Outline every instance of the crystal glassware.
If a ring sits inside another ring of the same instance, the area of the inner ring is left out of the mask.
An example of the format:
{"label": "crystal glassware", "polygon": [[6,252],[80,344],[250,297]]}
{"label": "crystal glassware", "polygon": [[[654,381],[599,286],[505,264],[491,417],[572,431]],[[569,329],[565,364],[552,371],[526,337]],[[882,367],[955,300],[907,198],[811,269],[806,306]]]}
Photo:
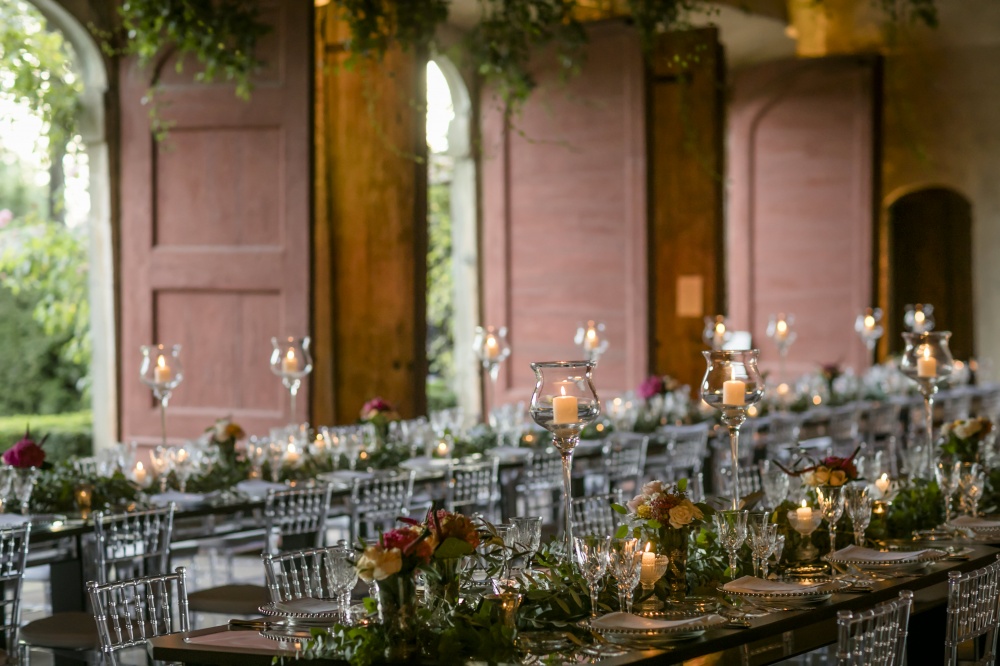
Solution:
{"label": "crystal glassware", "polygon": [[161,445],[151,450],[150,455],[150,464],[158,482],[161,494],[166,491],[170,469],[170,449]]}
{"label": "crystal glassware", "polygon": [[542,521],[542,517],[512,517],[511,524],[512,540],[517,553],[523,558],[524,568],[530,569],[535,555],[540,546]]}
{"label": "crystal glassware", "polygon": [[140,378],[143,383],[149,386],[160,405],[161,427],[161,444],[166,447],[166,416],[168,403],[172,393],[183,380],[183,370],[179,357],[181,346],[176,344],[169,347],[162,344],[145,345],[140,348],[142,359],[140,370]]}
{"label": "crystal glassware", "polygon": [[351,594],[358,580],[357,572],[353,558],[353,550],[343,545],[339,545],[328,550],[324,563],[331,590],[345,620],[349,618],[350,610]]}
{"label": "crystal glassware", "polygon": [[19,502],[20,513],[25,516],[29,514],[31,495],[38,477],[38,468],[32,467],[27,467],[23,468],[15,468],[13,481],[12,492]]}
{"label": "crystal glassware", "polygon": [[562,460],[563,478],[564,553],[567,558],[571,558],[573,543],[572,539],[571,478],[573,453],[579,442],[580,434],[586,425],[596,420],[601,410],[600,402],[592,380],[594,365],[593,361],[561,361],[557,362],[538,362],[530,364],[537,378],[530,405],[530,415],[535,422],[552,433],[552,444],[559,452]]}
{"label": "crystal glassware", "polygon": [[797,560],[805,562],[809,562],[815,559],[819,551],[812,542],[812,535],[823,519],[822,513],[813,509],[806,504],[804,499],[801,506],[787,512],[789,522],[793,529],[803,537],[802,541],[796,554]]}
{"label": "crystal glassware", "polygon": [[935,323],[933,316],[933,305],[918,303],[914,305],[907,304],[904,309],[904,324],[908,330],[914,333],[924,333],[933,330]]}
{"label": "crystal glassware", "polygon": [[869,365],[874,367],[875,361],[875,352],[877,343],[884,333],[884,329],[881,323],[883,313],[880,308],[873,308],[869,307],[861,314],[857,318],[855,322],[855,330],[865,345],[869,356]]}
{"label": "crystal glassware", "polygon": [[950,525],[953,507],[952,503],[954,494],[958,488],[958,479],[956,475],[956,468],[955,464],[938,460],[934,466],[934,473],[935,479],[944,499],[945,507],[945,525]]}
{"label": "crystal glassware", "polygon": [[714,351],[721,351],[724,345],[731,338],[732,334],[728,329],[728,325],[724,315],[719,314],[713,317],[705,317],[705,327],[703,333],[703,341]]}
{"label": "crystal glassware", "polygon": [[796,332],[793,330],[794,316],[790,314],[780,313],[770,317],[766,332],[767,337],[773,341],[778,350],[780,367],[779,372],[782,381],[786,380],[785,365],[787,355],[797,336]]}
{"label": "crystal glassware", "polygon": [[499,371],[501,366],[511,353],[511,349],[507,339],[507,327],[477,326],[473,342],[473,349],[490,381],[490,395],[488,400],[484,400],[484,410],[489,416],[491,427],[496,427],[496,422],[492,414],[492,406],[496,396]]}
{"label": "crystal glassware", "polygon": [[579,346],[587,359],[593,361],[596,366],[602,354],[605,353],[609,345],[608,341],[604,334],[605,328],[605,324],[601,322],[596,322],[590,319],[585,325],[581,324],[578,328],[574,338],[575,344]]}
{"label": "crystal glassware", "polygon": [[728,554],[730,574],[734,581],[737,576],[737,556],[740,549],[746,540],[747,532],[748,512],[744,510],[724,510],[715,512],[713,518],[717,528],[719,541],[723,548]]}
{"label": "crystal glassware", "polygon": [[304,379],[313,370],[313,363],[309,349],[311,342],[309,335],[301,338],[289,337],[283,338],[271,337],[272,351],[270,358],[270,367],[272,372],[280,378],[284,387],[289,391],[290,399],[290,423],[296,423],[296,397]]}
{"label": "crystal glassware", "polygon": [[856,546],[863,546],[865,541],[864,537],[871,520],[873,504],[873,499],[867,486],[850,486],[846,488],[845,511],[852,522]]}
{"label": "crystal glassware", "polygon": [[842,486],[820,486],[816,488],[817,503],[823,518],[828,522],[830,538],[830,553],[837,551],[836,544],[837,523],[844,514],[845,500]]}
{"label": "crystal glassware", "polygon": [[758,350],[736,350],[732,351],[703,351],[708,366],[701,385],[701,397],[707,404],[721,411],[722,422],[729,429],[732,477],[732,510],[740,509],[739,472],[739,429],[747,417],[747,409],[761,400],[764,389],[763,381],[757,367]]}
{"label": "crystal glassware", "polygon": [[634,538],[614,539],[611,545],[610,567],[617,582],[619,605],[620,612],[632,613],[633,593],[639,581],[641,570],[641,562],[643,551],[640,541]]}
{"label": "crystal glassware", "polygon": [[902,334],[906,344],[899,366],[901,372],[917,383],[925,404],[925,415],[927,470],[933,469],[934,465],[935,450],[933,432],[933,397],[940,385],[949,378],[954,368],[954,362],[948,345],[951,333],[947,331],[935,332],[926,331],[921,333],[911,332]]}
{"label": "crystal glassware", "polygon": [[756,521],[750,524],[749,535],[749,541],[753,559],[754,575],[766,579],[768,575],[768,568],[767,561],[773,551],[778,534],[778,525],[767,521],[761,522]]}
{"label": "crystal glassware", "polygon": [[590,536],[577,537],[573,540],[575,559],[581,574],[587,582],[591,601],[591,617],[597,617],[597,597],[601,582],[609,565],[611,537],[607,536],[589,535]]}
{"label": "crystal glassware", "polygon": [[983,495],[986,484],[986,473],[984,467],[978,463],[969,463],[959,462],[954,465],[954,474],[957,479],[959,492],[968,502],[972,517],[978,517],[978,504]]}
{"label": "crystal glassware", "polygon": [[169,450],[169,454],[170,466],[177,480],[178,485],[178,489],[181,493],[186,492],[186,484],[193,472],[196,464],[195,455],[186,447],[176,447]]}
{"label": "crystal glassware", "polygon": [[650,542],[642,554],[639,580],[645,599],[639,606],[639,610],[649,612],[658,610],[663,607],[664,603],[652,594],[656,583],[666,572],[669,565],[669,559],[668,555],[658,554],[652,550]]}
{"label": "crystal glassware", "polygon": [[762,460],[758,464],[762,488],[767,506],[772,509],[777,509],[788,496],[790,485],[790,478],[788,474],[770,460]]}

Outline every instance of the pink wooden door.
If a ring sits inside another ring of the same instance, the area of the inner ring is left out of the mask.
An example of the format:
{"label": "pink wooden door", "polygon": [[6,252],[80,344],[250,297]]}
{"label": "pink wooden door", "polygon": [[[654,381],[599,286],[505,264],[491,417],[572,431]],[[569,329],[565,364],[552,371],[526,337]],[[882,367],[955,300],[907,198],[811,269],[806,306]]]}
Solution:
{"label": "pink wooden door", "polygon": [[646,248],[644,74],[636,32],[618,23],[592,27],[584,70],[566,84],[554,67],[540,66],[536,74],[539,85],[521,112],[506,124],[495,97],[483,95],[483,324],[509,327],[512,353],[501,374],[496,404],[529,399],[534,385],[530,362],[579,358],[583,354],[572,342],[578,324],[591,319],[605,322],[610,345],[594,375],[599,391],[611,392],[634,388],[648,369]]}
{"label": "pink wooden door", "polygon": [[[121,72],[122,127],[121,332],[120,356],[123,438],[153,444],[159,439],[159,415],[149,390],[139,380],[140,345],[156,342],[181,344],[185,378],[169,404],[168,436],[175,440],[194,437],[219,417],[230,415],[251,433],[290,420],[287,394],[268,366],[271,336],[306,335],[309,330],[310,71],[311,3],[306,0],[264,2],[261,15],[274,27],[260,45],[259,58],[265,62],[249,103],[237,99],[230,85],[192,83],[193,62],[176,74],[172,61],[165,64],[158,97],[163,118],[173,123],[166,141],[158,144],[152,136],[146,107],[139,103],[153,74],[126,61]],[[302,392],[298,402],[297,419],[305,419],[308,397]]]}
{"label": "pink wooden door", "polygon": [[[872,238],[874,234],[876,61],[865,58],[832,58],[771,63],[735,73],[731,106],[728,164],[730,186],[727,249],[729,314],[736,328],[752,331],[754,345],[761,350],[761,367],[775,372],[772,381],[786,381],[801,374],[818,370],[818,364],[838,362],[861,369],[866,363],[866,350],[852,329],[856,316],[874,301]],[[793,313],[798,336],[789,353],[785,377],[778,378],[778,353],[765,334],[770,314]]]}

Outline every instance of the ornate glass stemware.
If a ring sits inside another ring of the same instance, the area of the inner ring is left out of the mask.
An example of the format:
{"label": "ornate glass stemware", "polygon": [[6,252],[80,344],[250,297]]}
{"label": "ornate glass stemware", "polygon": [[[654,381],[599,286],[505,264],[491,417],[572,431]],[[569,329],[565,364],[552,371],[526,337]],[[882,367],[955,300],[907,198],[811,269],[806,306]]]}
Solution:
{"label": "ornate glass stemware", "polygon": [[492,326],[477,326],[473,344],[473,349],[490,381],[490,394],[488,399],[484,399],[484,411],[488,416],[490,426],[495,429],[497,425],[496,418],[491,407],[496,395],[496,390],[499,371],[502,364],[512,354],[507,338],[507,327],[496,328]]}
{"label": "ornate glass stemware", "polygon": [[606,352],[609,342],[605,336],[605,324],[601,322],[597,322],[590,320],[584,325],[580,325],[577,330],[574,339],[575,344],[579,346],[587,358],[597,364],[602,354]]}
{"label": "ornate glass stemware", "polygon": [[925,406],[926,452],[926,473],[931,476],[936,456],[933,433],[933,398],[941,384],[949,378],[954,369],[954,361],[948,345],[951,335],[949,331],[933,332],[932,331],[902,333],[906,346],[900,361],[900,371],[916,383],[924,399]]}
{"label": "ornate glass stemware", "polygon": [[270,366],[273,373],[281,378],[283,386],[289,391],[290,399],[290,423],[296,423],[296,397],[303,380],[313,369],[313,364],[309,349],[311,342],[310,336],[301,338],[288,337],[284,338],[272,337],[271,342],[273,347],[270,359]]}
{"label": "ornate glass stemware", "polygon": [[183,370],[179,357],[181,346],[177,345],[167,346],[162,344],[141,346],[142,360],[140,368],[140,380],[149,387],[160,404],[162,446],[166,446],[166,415],[168,403],[172,393],[183,380]]}
{"label": "ornate glass stemware", "polygon": [[563,501],[565,556],[571,559],[573,550],[571,498],[571,474],[573,453],[579,442],[580,434],[586,425],[596,420],[601,410],[600,402],[592,381],[594,361],[562,361],[558,362],[538,362],[530,364],[536,376],[536,383],[530,405],[530,415],[538,425],[550,431],[553,435],[552,444],[561,454],[563,473]]}
{"label": "ornate glass stemware", "polygon": [[733,484],[732,510],[740,509],[739,470],[738,446],[739,442],[739,429],[747,417],[747,409],[761,400],[764,389],[764,384],[757,367],[758,350],[735,350],[731,351],[702,351],[707,363],[707,368],[701,386],[701,397],[709,405],[721,411],[722,420],[729,430]]}
{"label": "ornate glass stemware", "polygon": [[858,334],[865,345],[869,355],[869,366],[875,365],[875,351],[877,343],[884,333],[884,329],[881,323],[883,313],[880,308],[868,308],[857,317],[855,324],[855,330]]}
{"label": "ornate glass stemware", "polygon": [[845,500],[843,487],[821,486],[816,488],[817,502],[823,517],[828,523],[830,538],[830,554],[837,550],[836,544],[837,524],[843,515],[845,508]]}

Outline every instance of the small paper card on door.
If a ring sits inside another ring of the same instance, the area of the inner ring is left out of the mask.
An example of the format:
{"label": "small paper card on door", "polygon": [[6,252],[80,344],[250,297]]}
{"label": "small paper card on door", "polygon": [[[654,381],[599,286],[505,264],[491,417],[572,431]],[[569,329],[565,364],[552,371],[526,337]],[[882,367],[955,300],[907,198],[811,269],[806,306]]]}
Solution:
{"label": "small paper card on door", "polygon": [[677,317],[701,318],[704,312],[703,303],[703,277],[699,275],[682,275],[677,277],[676,312]]}

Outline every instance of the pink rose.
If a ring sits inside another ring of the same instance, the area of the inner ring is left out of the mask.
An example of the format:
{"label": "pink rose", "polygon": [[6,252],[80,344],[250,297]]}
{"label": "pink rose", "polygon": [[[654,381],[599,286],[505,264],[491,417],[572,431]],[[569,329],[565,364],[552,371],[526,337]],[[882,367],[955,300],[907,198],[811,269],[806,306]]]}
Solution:
{"label": "pink rose", "polygon": [[40,467],[45,463],[46,454],[39,444],[34,441],[30,435],[30,431],[26,431],[25,436],[12,447],[3,454],[2,459],[5,464],[18,468]]}
{"label": "pink rose", "polygon": [[666,393],[666,388],[662,377],[653,375],[642,382],[638,388],[638,393],[640,397],[646,400],[656,395]]}

